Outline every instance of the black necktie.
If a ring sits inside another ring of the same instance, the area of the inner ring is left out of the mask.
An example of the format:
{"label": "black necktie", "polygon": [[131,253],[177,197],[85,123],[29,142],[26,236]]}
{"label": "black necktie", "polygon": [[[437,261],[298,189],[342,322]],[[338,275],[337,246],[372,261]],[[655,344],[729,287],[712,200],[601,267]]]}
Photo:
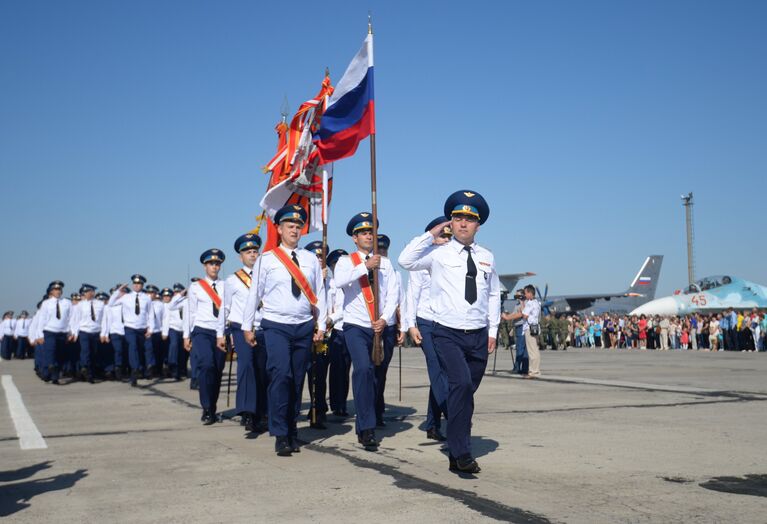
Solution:
{"label": "black necktie", "polygon": [[[214,317],[218,318],[219,314],[219,308],[214,301],[212,304]],[[212,284],[213,291],[217,293],[216,285],[214,281]]]}
{"label": "black necktie", "polygon": [[61,319],[61,313],[60,308],[59,301],[57,298],[56,303],[56,317],[57,319]]}
{"label": "black necktie", "polygon": [[[301,291],[296,280],[292,278],[291,281],[291,286],[292,284],[291,290],[294,297],[299,298],[301,294]],[[300,267],[295,251],[293,251],[291,256],[293,261],[296,266],[300,269]]]}
{"label": "black necktie", "polygon": [[139,296],[137,292],[135,302],[135,314],[138,316],[140,313],[140,309]]}
{"label": "black necktie", "polygon": [[94,309],[93,302],[90,303],[90,308],[92,322],[96,320],[95,313]]}
{"label": "black necktie", "polygon": [[[374,271],[372,270],[368,270],[367,275],[369,283],[372,287],[374,275]],[[365,258],[365,262],[369,260],[371,256],[369,253]]]}
{"label": "black necktie", "polygon": [[467,253],[468,256],[467,261],[467,268],[465,290],[465,300],[470,304],[474,304],[477,299],[477,292],[476,283],[477,269],[471,255],[471,248],[467,246],[463,248]]}
{"label": "black necktie", "polygon": [[181,308],[177,311],[179,311],[180,320],[183,320],[183,309]]}

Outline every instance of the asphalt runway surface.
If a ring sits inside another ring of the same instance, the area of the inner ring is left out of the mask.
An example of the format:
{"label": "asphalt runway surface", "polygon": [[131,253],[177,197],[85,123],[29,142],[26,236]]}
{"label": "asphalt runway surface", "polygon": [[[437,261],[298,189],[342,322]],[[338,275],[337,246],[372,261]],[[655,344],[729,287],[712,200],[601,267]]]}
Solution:
{"label": "asphalt runway surface", "polygon": [[[427,440],[423,430],[429,383],[420,349],[402,349],[402,401],[399,397],[399,371],[396,351],[388,374],[386,428],[376,431],[382,442],[379,452],[366,452],[357,444],[352,419],[340,420],[330,415],[328,431],[311,430],[303,416],[299,428],[301,452],[289,457],[277,457],[269,435],[247,436],[236,418],[202,427],[196,393],[184,382],[141,380],[139,389],[115,382],[48,385],[34,377],[31,361],[1,361],[0,415],[0,516],[7,522],[406,522],[504,521],[533,523],[658,522],[767,522],[767,353],[577,350],[542,352],[542,379],[524,380],[511,374],[511,353],[501,350],[492,376],[493,359],[476,395],[472,445],[483,472],[463,477],[450,472],[443,444]],[[219,407],[226,409],[226,382]]]}

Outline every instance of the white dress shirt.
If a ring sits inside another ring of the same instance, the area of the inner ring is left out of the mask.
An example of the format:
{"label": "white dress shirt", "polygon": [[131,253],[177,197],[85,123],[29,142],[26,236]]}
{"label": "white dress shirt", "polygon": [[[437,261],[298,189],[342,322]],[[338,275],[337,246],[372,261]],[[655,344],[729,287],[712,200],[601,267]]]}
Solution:
{"label": "white dress shirt", "polygon": [[[228,321],[242,325],[244,316],[244,312],[250,291],[250,288],[245,285],[236,274],[230,274],[225,281],[226,289],[226,308]],[[261,309],[257,308],[255,315],[253,324],[255,329],[259,329],[262,315]],[[242,270],[251,277],[251,288],[252,282],[253,269],[244,266]]]}
{"label": "white dress shirt", "polygon": [[406,296],[405,295],[405,289],[402,283],[402,277],[400,272],[394,269],[394,273],[396,277],[397,289],[397,307],[395,308],[395,312],[392,318],[387,319],[387,326],[391,326],[399,324],[399,331],[407,331],[409,327]]}
{"label": "white dress shirt", "polygon": [[[354,266],[350,256],[342,256],[338,261],[335,267],[334,278],[336,286],[342,290],[344,295],[343,310],[344,324],[350,324],[367,328],[373,328],[365,300],[362,293],[362,289],[359,279],[368,272],[364,262],[366,254],[358,251],[361,261],[360,265]],[[396,309],[399,298],[399,293],[397,277],[393,267],[388,258],[382,256],[378,273],[379,301],[379,319],[384,319],[389,326],[392,318],[396,324]]]}
{"label": "white dress shirt", "polygon": [[430,293],[431,278],[428,270],[410,271],[408,287],[406,295],[408,327],[417,327],[416,317],[429,321],[433,321],[433,314],[430,307],[429,293]]}
{"label": "white dress shirt", "polygon": [[152,333],[159,333],[162,331],[163,321],[164,323],[165,303],[161,300],[157,299],[151,301],[153,311],[154,315],[154,328],[152,329]]}
{"label": "white dress shirt", "polygon": [[168,309],[172,312],[177,312],[182,322],[182,333],[187,332],[187,333],[191,332],[189,321],[190,317],[189,312],[189,300],[187,299],[186,292],[182,293],[176,293],[173,297],[168,305]]}
{"label": "white dress shirt", "polygon": [[[76,335],[81,331],[88,333],[101,333],[101,328],[105,306],[103,302],[99,300],[93,300],[91,301],[83,299],[73,309],[73,313],[72,334]],[[96,321],[91,318],[91,303],[93,306],[93,311]]]}
{"label": "white dress shirt", "polygon": [[434,321],[451,328],[460,329],[477,329],[488,326],[488,337],[496,338],[498,326],[500,322],[500,284],[495,267],[493,253],[475,243],[469,246],[477,272],[476,280],[477,300],[471,305],[465,299],[465,286],[468,255],[463,245],[454,238],[444,245],[435,245],[433,236],[428,232],[413,239],[400,254],[399,263],[404,269],[412,271],[427,269],[431,275],[429,299]]}
{"label": "white dress shirt", "polygon": [[532,299],[530,300],[526,300],[522,311],[523,315],[528,315],[524,322],[523,327],[523,332],[528,332],[530,328],[530,325],[534,325],[539,324],[539,319],[541,308],[540,304],[537,299]]}
{"label": "white dress shirt", "polygon": [[201,286],[199,282],[195,282],[190,285],[187,292],[188,312],[189,322],[184,324],[183,338],[190,338],[190,327],[193,332],[194,327],[198,327],[215,331],[217,337],[224,337],[226,316],[224,311],[225,293],[225,282],[222,280],[210,280],[206,275],[205,280],[218,294],[222,298],[222,303],[217,318],[214,314],[213,301],[208,294]]}
{"label": "white dress shirt", "polygon": [[39,336],[38,329],[38,325],[40,317],[39,308],[32,317],[29,327],[28,335],[28,339],[31,345],[34,345]]}
{"label": "white dress shirt", "polygon": [[260,256],[254,269],[254,277],[244,311],[242,329],[246,331],[252,330],[255,322],[257,306],[262,303],[262,319],[285,324],[300,324],[316,318],[318,329],[322,331],[326,329],[325,321],[327,313],[326,298],[324,291],[321,267],[315,254],[303,249],[290,250],[281,245],[274,249],[281,249],[291,258],[291,252],[295,252],[301,270],[317,298],[316,311],[302,292],[295,298],[292,293],[292,277],[281,261],[270,251]]}
{"label": "white dress shirt", "polygon": [[5,319],[0,322],[0,339],[7,337],[13,337],[15,329],[15,320],[11,318],[9,319]]}
{"label": "white dress shirt", "polygon": [[122,309],[122,305],[109,306],[108,303],[105,307],[104,313],[102,317],[102,321],[101,336],[106,337],[112,334],[125,335],[124,325],[122,319],[123,312]]}
{"label": "white dress shirt", "polygon": [[16,320],[16,324],[14,330],[14,336],[18,338],[24,338],[28,336],[31,322],[31,318],[27,317],[28,318],[20,318]]}
{"label": "white dress shirt", "polygon": [[[65,333],[69,331],[70,319],[72,304],[70,300],[66,298],[58,298],[51,297],[43,301],[40,310],[40,320],[38,324],[38,338],[43,338],[43,333],[46,331],[57,333]],[[56,318],[56,306],[57,302],[59,306],[60,318]]]}
{"label": "white dress shirt", "polygon": [[[107,305],[112,306],[118,305],[122,307],[122,318],[124,327],[140,330],[144,330],[148,329],[153,333],[155,330],[155,317],[153,309],[152,302],[147,293],[143,292],[136,293],[134,290],[124,294],[118,288],[111,296]],[[139,313],[137,316],[135,312],[136,296],[139,300]]]}
{"label": "white dress shirt", "polygon": [[331,276],[329,278],[327,294],[328,312],[328,318],[333,327],[334,330],[343,331],[343,305],[344,295],[343,291],[338,288],[335,283],[335,279]]}
{"label": "white dress shirt", "polygon": [[161,330],[164,337],[168,336],[171,329],[178,332],[183,333],[184,323],[182,310],[181,308],[175,309],[171,309],[171,302],[163,303],[164,310],[162,328]]}

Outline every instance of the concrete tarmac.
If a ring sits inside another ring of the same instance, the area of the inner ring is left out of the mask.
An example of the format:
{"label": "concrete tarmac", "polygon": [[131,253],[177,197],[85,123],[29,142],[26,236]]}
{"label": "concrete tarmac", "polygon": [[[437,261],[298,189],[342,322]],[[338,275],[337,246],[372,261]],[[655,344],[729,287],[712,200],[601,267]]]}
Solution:
{"label": "concrete tarmac", "polygon": [[[578,350],[542,352],[542,379],[525,380],[511,374],[511,353],[501,350],[492,376],[493,359],[476,395],[472,445],[483,472],[462,477],[449,472],[443,444],[428,440],[419,426],[424,422],[429,383],[420,349],[402,349],[402,401],[399,397],[398,357],[395,352],[387,383],[387,427],[376,432],[382,441],[379,453],[366,452],[357,445],[352,419],[341,421],[330,415],[328,431],[310,430],[303,417],[300,425],[301,453],[278,458],[269,435],[247,436],[235,417],[207,427],[201,426],[197,395],[186,382],[142,381],[140,389],[113,382],[48,385],[34,377],[31,361],[0,361],[0,375],[11,375],[29,414],[45,440],[48,449],[23,450],[2,389],[0,396],[0,514],[6,522],[361,522],[453,522],[480,521],[597,523],[604,522],[754,523],[767,521],[767,354],[692,351]],[[219,408],[226,410],[226,381]]]}

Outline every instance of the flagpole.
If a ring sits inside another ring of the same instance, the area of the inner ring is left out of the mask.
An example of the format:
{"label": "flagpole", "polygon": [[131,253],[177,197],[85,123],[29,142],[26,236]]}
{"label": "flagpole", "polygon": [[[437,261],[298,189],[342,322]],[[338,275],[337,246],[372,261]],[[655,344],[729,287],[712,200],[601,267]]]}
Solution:
{"label": "flagpole", "polygon": [[[374,130],[370,135],[371,191],[371,203],[373,238],[373,254],[378,255],[377,183],[376,176],[376,136]],[[374,335],[373,349],[371,357],[374,365],[379,365],[383,362],[384,358],[381,335],[379,332]],[[373,272],[374,316],[376,320],[380,318],[379,291],[379,271],[377,267]],[[369,13],[368,20],[368,34],[373,35],[372,22],[372,17]]]}

